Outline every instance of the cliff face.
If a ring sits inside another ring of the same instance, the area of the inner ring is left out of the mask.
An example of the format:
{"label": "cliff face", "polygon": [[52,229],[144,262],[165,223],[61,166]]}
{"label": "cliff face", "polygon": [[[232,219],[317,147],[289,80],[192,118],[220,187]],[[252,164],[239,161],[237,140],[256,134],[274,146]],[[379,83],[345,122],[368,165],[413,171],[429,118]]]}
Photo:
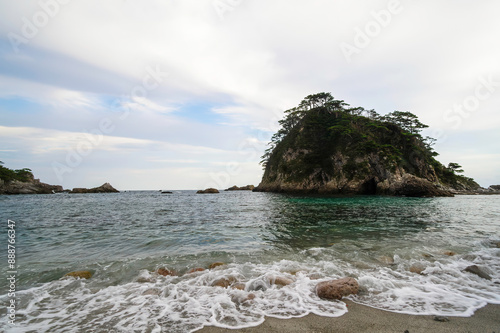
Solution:
{"label": "cliff face", "polygon": [[469,178],[458,176],[435,160],[432,152],[421,139],[421,136],[404,130],[395,124],[350,113],[338,108],[333,110],[323,106],[311,109],[295,122],[275,145],[268,156],[263,179],[255,191],[302,193],[353,194],[374,194],[404,196],[450,196],[461,191],[465,192],[476,190],[480,186]]}
{"label": "cliff face", "polygon": [[27,182],[23,182],[15,180],[9,182],[5,182],[2,180],[0,180],[0,194],[48,194],[62,192],[64,187],[57,185],[51,185],[42,183],[37,179],[33,179]]}

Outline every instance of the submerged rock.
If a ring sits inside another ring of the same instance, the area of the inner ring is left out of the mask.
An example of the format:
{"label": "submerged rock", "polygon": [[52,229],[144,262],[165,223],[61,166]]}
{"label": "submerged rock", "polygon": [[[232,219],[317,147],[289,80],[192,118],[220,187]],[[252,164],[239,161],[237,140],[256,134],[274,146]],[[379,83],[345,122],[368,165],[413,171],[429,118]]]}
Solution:
{"label": "submerged rock", "polygon": [[490,280],[492,279],[490,275],[488,274],[482,269],[476,265],[473,265],[466,267],[464,271],[474,274],[480,277],[485,279]]}
{"label": "submerged rock", "polygon": [[162,291],[156,288],[151,288],[146,290],[145,290],[142,295],[151,295],[156,296],[160,295],[161,292]]}
{"label": "submerged rock", "polygon": [[231,299],[233,303],[240,305],[249,305],[250,302],[255,299],[256,295],[251,293],[247,295],[232,295]]}
{"label": "submerged rock", "polygon": [[359,285],[355,278],[347,277],[342,279],[326,281],[318,283],[316,287],[316,294],[321,298],[326,299],[339,300],[346,296],[353,294],[357,294],[359,290]]}
{"label": "submerged rock", "polygon": [[422,275],[423,271],[427,268],[424,265],[420,264],[413,264],[409,269],[410,272]]}
{"label": "submerged rock", "polygon": [[235,277],[231,277],[232,276],[228,277],[222,278],[216,280],[212,282],[211,286],[227,288],[238,281],[237,280]]}
{"label": "submerged rock", "polygon": [[165,276],[176,276],[177,274],[174,270],[170,270],[162,267],[163,268],[159,268],[156,272],[160,275]]}
{"label": "submerged rock", "polygon": [[234,283],[231,287],[234,289],[241,290],[245,290],[246,286],[246,284],[242,282],[238,282]]}
{"label": "submerged rock", "polygon": [[191,269],[186,273],[189,274],[197,272],[205,271],[205,269],[203,268],[193,268]]}
{"label": "submerged rock", "polygon": [[89,271],[75,271],[73,272],[68,273],[63,277],[71,277],[85,279],[89,279],[92,277],[92,273]]}
{"label": "submerged rock", "polygon": [[451,251],[447,251],[443,252],[444,255],[451,256],[455,256],[456,254],[455,252]]}
{"label": "submerged rock", "polygon": [[291,279],[286,277],[278,276],[271,276],[267,278],[269,279],[268,280],[271,285],[286,286],[292,284],[294,281]]}
{"label": "submerged rock", "polygon": [[195,193],[200,194],[211,194],[220,193],[217,189],[213,188],[209,188],[204,190],[199,190]]}
{"label": "submerged rock", "polygon": [[213,269],[220,266],[224,266],[226,264],[222,262],[215,262],[211,264],[207,267],[210,269]]}
{"label": "submerged rock", "polygon": [[378,262],[379,260],[380,262],[385,264],[390,265],[394,264],[394,258],[389,256],[381,256],[377,258]]}

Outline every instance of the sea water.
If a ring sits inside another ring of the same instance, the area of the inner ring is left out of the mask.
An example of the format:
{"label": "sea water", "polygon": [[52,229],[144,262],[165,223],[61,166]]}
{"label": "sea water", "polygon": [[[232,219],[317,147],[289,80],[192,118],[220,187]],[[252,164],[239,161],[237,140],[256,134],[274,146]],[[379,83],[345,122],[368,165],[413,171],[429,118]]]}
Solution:
{"label": "sea water", "polygon": [[[7,262],[8,220],[15,221],[16,260],[15,325],[9,324],[7,314],[3,309],[0,319],[0,330],[11,332],[191,332],[208,325],[232,328],[255,326],[263,322],[265,317],[288,318],[305,316],[310,313],[333,317],[344,315],[348,310],[344,302],[323,300],[316,296],[314,289],[318,282],[345,277],[354,277],[360,284],[360,294],[347,297],[357,303],[394,312],[422,315],[470,316],[487,303],[500,305],[500,196],[459,196],[452,198],[402,198],[373,196],[333,197],[298,196],[240,191],[201,195],[191,191],[175,191],[171,194],[147,191],[110,194],[72,194],[0,196],[0,214],[3,225],[0,240],[5,256],[0,268],[0,304],[8,305],[10,300]],[[212,286],[213,281],[225,277],[245,284],[245,290]],[[89,279],[62,278],[67,272],[89,269],[94,275]],[[476,265],[493,278],[488,280],[463,270],[470,265]],[[206,268],[213,262],[224,262],[224,266],[188,274],[189,268]],[[154,272],[161,267],[177,271],[179,276],[161,276]],[[278,276],[294,281],[285,287],[271,282]],[[412,266],[422,269],[421,275],[410,271]]]}

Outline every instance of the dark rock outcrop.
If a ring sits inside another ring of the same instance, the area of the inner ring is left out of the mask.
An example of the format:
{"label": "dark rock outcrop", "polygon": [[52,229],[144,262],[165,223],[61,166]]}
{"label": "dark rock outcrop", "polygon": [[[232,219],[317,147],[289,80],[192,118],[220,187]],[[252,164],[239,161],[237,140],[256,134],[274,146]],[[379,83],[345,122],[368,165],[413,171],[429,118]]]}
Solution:
{"label": "dark rock outcrop", "polygon": [[75,188],[71,191],[68,193],[118,193],[120,192],[110,185],[110,183],[106,183],[102,185],[101,186],[89,189],[83,188]]}
{"label": "dark rock outcrop", "polygon": [[482,269],[476,265],[470,265],[472,266],[468,266],[464,271],[474,274],[480,277],[485,279],[490,280],[492,279],[491,276]]}
{"label": "dark rock outcrop", "polygon": [[29,181],[25,182],[14,180],[9,182],[5,182],[2,180],[0,180],[0,194],[46,194],[59,193],[64,191],[63,187],[58,185],[50,185],[42,182],[38,179],[30,179]]}
{"label": "dark rock outcrop", "polygon": [[211,194],[220,193],[217,189],[213,188],[207,188],[209,189],[202,190],[198,190],[197,193],[198,194]]}
{"label": "dark rock outcrop", "polygon": [[318,283],[316,287],[316,293],[319,297],[324,299],[339,300],[346,296],[353,294],[357,294],[359,290],[359,286],[357,281],[352,277],[342,278],[342,279],[326,281]]}
{"label": "dark rock outcrop", "polygon": [[225,190],[226,191],[250,191],[254,190],[255,186],[253,185],[248,185],[240,187],[239,187],[235,185]]}

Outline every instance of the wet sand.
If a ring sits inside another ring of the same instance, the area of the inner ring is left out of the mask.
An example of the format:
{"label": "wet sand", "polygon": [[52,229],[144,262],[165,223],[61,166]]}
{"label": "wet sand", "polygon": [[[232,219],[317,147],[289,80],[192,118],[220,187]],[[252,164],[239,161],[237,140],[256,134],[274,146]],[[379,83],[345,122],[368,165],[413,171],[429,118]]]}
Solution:
{"label": "wet sand", "polygon": [[285,319],[266,318],[264,323],[256,327],[236,330],[213,327],[206,327],[196,332],[203,333],[227,333],[231,332],[254,333],[260,332],[281,333],[319,333],[334,332],[345,333],[364,332],[405,333],[425,333],[433,332],[468,333],[500,333],[500,305],[489,305],[475,312],[473,317],[446,317],[450,320],[446,322],[435,321],[433,316],[422,316],[399,314],[376,309],[354,303],[350,301],[345,301],[348,306],[348,313],[340,317],[334,318],[322,317],[312,314],[301,318]]}

